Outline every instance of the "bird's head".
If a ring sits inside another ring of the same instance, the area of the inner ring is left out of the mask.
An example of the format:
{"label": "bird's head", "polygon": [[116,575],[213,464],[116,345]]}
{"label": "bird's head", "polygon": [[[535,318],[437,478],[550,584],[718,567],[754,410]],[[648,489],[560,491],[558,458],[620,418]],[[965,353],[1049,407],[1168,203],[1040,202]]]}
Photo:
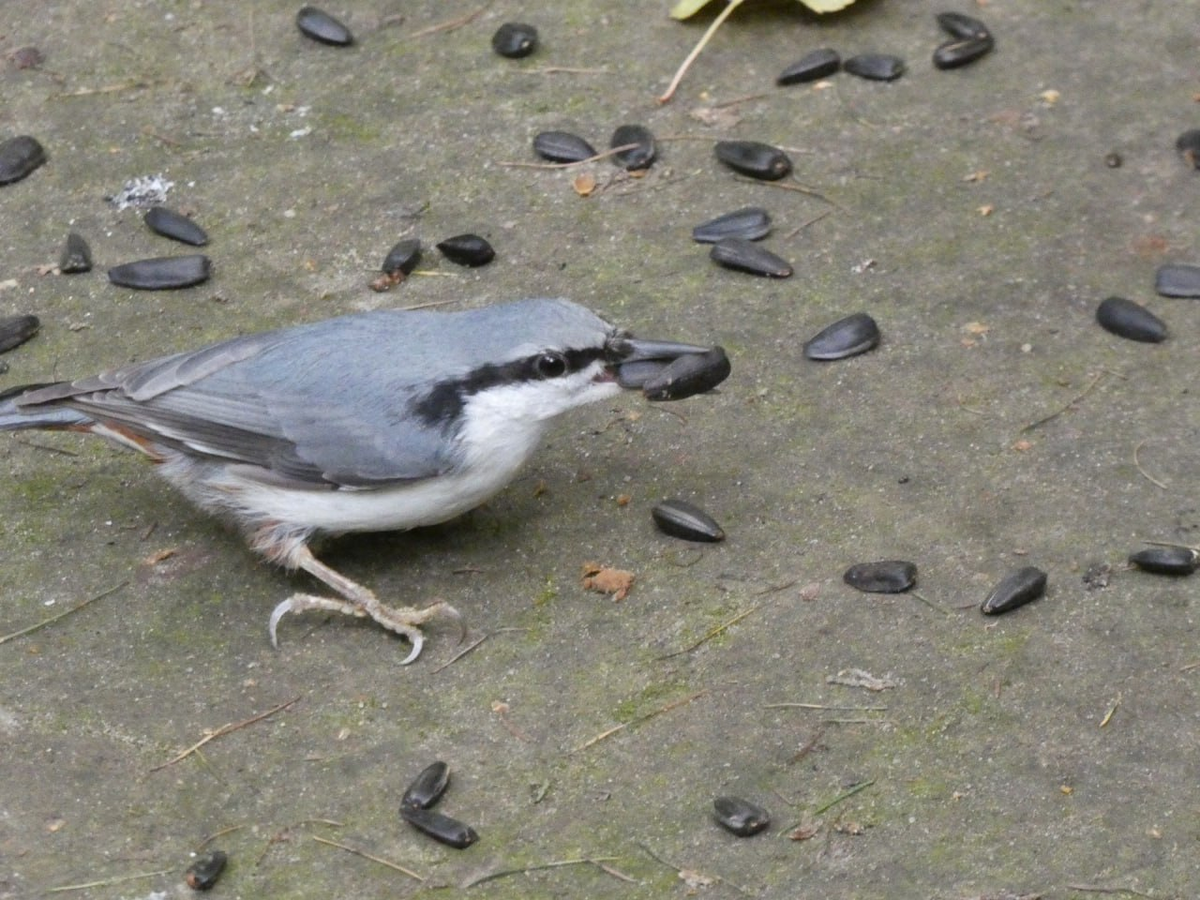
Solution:
{"label": "bird's head", "polygon": [[[446,382],[447,396],[477,408],[485,405],[500,418],[544,421],[575,407],[613,396],[625,389],[638,389],[653,400],[680,399],[713,387],[729,374],[729,363],[721,349],[667,341],[637,339],[579,305],[565,300],[528,300],[457,314],[464,328],[456,345],[465,356],[463,373]],[[675,375],[686,372],[682,381]]]}

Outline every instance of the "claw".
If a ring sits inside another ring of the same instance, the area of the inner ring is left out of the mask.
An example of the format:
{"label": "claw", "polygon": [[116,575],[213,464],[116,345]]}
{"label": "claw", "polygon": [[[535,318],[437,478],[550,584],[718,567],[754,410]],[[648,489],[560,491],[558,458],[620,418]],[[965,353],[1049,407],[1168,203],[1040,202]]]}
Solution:
{"label": "claw", "polygon": [[415,661],[423,650],[424,638],[421,632],[417,629],[413,629],[403,635],[412,643],[412,649],[406,658],[405,658],[398,664],[402,666],[408,665]]}
{"label": "claw", "polygon": [[448,618],[454,622],[458,629],[458,644],[460,644],[465,640],[467,633],[467,627],[465,619],[461,613],[453,606],[443,600],[438,600],[429,607],[430,609],[437,608]]}
{"label": "claw", "polygon": [[270,616],[268,625],[270,638],[273,648],[278,649],[277,632],[277,626],[282,617],[293,610],[292,598],[288,598],[277,605]]}

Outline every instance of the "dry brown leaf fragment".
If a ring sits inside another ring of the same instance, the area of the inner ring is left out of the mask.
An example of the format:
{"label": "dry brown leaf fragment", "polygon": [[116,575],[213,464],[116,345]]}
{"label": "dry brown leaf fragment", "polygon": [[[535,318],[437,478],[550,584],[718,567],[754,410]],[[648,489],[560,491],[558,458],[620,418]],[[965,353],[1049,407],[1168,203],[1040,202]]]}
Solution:
{"label": "dry brown leaf fragment", "polygon": [[586,562],[582,568],[582,579],[581,583],[583,588],[594,592],[613,595],[614,601],[619,602],[625,599],[632,588],[636,575],[631,572],[604,566],[594,562]]}
{"label": "dry brown leaf fragment", "polygon": [[742,116],[732,107],[697,106],[688,111],[688,116],[706,126],[724,129],[731,129],[742,121]]}
{"label": "dry brown leaf fragment", "polygon": [[795,828],[787,834],[788,839],[795,841],[802,841],[810,839],[818,833],[820,825],[816,824],[803,824]]}
{"label": "dry brown leaf fragment", "polygon": [[582,172],[573,179],[572,184],[573,190],[581,197],[588,197],[596,190],[596,179],[593,173],[587,172]]}
{"label": "dry brown leaf fragment", "polygon": [[678,871],[678,877],[683,881],[690,891],[694,891],[699,888],[706,888],[712,886],[717,883],[717,879],[694,870],[686,869],[682,869]]}
{"label": "dry brown leaf fragment", "polygon": [[879,677],[859,668],[841,669],[836,675],[826,676],[826,683],[854,687],[860,687],[875,692],[898,687],[903,682],[890,676]]}
{"label": "dry brown leaf fragment", "polygon": [[174,547],[160,549],[152,553],[143,559],[143,565],[152,566],[164,561],[174,556],[178,553],[178,548]]}

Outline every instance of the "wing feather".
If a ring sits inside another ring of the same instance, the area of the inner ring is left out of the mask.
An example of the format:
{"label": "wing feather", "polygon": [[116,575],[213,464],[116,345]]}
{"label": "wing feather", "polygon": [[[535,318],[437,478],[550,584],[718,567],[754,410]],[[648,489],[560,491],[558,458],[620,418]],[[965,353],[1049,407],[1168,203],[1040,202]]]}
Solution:
{"label": "wing feather", "polygon": [[21,406],[67,405],[99,420],[117,421],[147,437],[211,458],[242,463],[312,486],[370,487],[431,477],[451,470],[459,460],[449,451],[446,430],[408,413],[428,388],[402,376],[381,374],[378,360],[363,349],[392,338],[392,346],[403,347],[407,329],[393,313],[366,313],[275,332],[238,338],[195,351],[164,357],[76,382],[53,385],[22,396]]}

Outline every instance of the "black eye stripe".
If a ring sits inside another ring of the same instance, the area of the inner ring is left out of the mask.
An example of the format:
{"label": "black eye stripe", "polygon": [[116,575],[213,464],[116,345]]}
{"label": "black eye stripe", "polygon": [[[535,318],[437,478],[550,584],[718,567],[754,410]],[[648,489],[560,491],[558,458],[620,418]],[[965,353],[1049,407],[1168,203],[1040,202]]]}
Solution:
{"label": "black eye stripe", "polygon": [[597,360],[605,360],[607,356],[605,348],[585,348],[562,351],[545,351],[501,365],[484,365],[459,378],[437,383],[411,405],[412,412],[428,424],[443,424],[453,421],[460,415],[468,397],[493,387],[504,385],[548,380],[542,370],[542,360],[549,355],[557,355],[565,361],[567,371],[556,377],[581,371]]}

